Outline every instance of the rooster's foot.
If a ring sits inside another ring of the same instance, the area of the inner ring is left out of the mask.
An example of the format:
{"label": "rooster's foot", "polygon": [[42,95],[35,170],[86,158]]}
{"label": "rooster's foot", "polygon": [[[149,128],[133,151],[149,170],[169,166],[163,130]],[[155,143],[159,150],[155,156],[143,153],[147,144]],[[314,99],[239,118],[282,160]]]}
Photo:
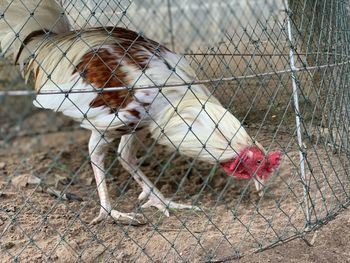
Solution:
{"label": "rooster's foot", "polygon": [[196,206],[177,203],[170,200],[164,197],[157,189],[153,189],[151,192],[151,190],[147,191],[147,190],[142,192],[139,196],[139,200],[143,200],[147,198],[148,198],[148,201],[144,203],[141,207],[142,208],[154,207],[161,211],[165,216],[169,217],[169,209],[188,209],[198,211],[202,211],[202,209],[201,208]]}
{"label": "rooster's foot", "polygon": [[90,225],[92,225],[100,223],[100,222],[105,220],[110,217],[111,218],[115,220],[119,223],[126,225],[139,225],[146,224],[146,220],[144,216],[142,214],[134,213],[123,213],[116,210],[111,210],[109,214],[104,208],[101,208],[100,211],[99,215],[90,222]]}

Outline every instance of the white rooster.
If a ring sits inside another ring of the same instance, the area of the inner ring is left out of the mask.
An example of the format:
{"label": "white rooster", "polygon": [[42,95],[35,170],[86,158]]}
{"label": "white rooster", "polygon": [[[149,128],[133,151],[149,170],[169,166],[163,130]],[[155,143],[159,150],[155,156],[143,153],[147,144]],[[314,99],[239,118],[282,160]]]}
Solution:
{"label": "white rooster", "polygon": [[80,122],[82,127],[91,130],[89,150],[101,205],[100,213],[91,223],[97,223],[109,216],[117,220],[128,219],[137,222],[143,219],[141,214],[125,213],[112,208],[106,185],[104,163],[107,145],[117,138],[121,138],[118,150],[120,163],[133,177],[142,189],[139,199],[147,201],[141,207],[156,207],[169,217],[169,208],[178,209],[198,209],[197,207],[176,203],[166,198],[162,194],[139,169],[136,156],[138,149],[137,139],[149,133],[156,142],[182,154],[215,164],[219,163],[228,175],[246,179],[253,179],[258,190],[262,189],[263,183],[280,164],[281,152],[277,151],[267,154],[261,145],[253,141],[237,119],[221,105],[203,85],[184,85],[194,81],[196,77],[186,60],[160,44],[130,30],[118,27],[94,28],[73,32],[63,9],[53,0],[10,0],[1,0],[0,40],[2,52],[20,66],[26,81],[32,75],[38,94],[34,102],[35,106],[60,112]]}

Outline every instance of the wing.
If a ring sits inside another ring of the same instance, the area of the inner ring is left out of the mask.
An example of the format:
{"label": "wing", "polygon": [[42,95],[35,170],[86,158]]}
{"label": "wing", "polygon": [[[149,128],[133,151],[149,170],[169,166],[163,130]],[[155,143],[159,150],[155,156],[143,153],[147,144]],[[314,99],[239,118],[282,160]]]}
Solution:
{"label": "wing", "polygon": [[130,108],[124,108],[117,114],[103,105],[96,107],[91,106],[96,102],[98,95],[95,88],[92,86],[79,81],[65,84],[57,85],[53,83],[47,84],[43,86],[39,94],[33,102],[36,107],[47,109],[50,109],[57,112],[61,112],[65,115],[70,117],[81,123],[82,127],[90,129],[106,130],[115,129],[135,123],[139,120],[128,111]]}

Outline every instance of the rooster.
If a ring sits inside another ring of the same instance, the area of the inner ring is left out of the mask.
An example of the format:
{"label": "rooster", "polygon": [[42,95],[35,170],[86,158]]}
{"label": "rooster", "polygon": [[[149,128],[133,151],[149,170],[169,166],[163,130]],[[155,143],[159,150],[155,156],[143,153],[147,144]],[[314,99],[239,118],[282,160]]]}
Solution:
{"label": "rooster", "polygon": [[121,212],[111,205],[105,178],[104,161],[108,144],[119,137],[118,157],[123,167],[131,174],[142,190],[139,199],[145,201],[141,208],[155,207],[169,217],[169,209],[200,209],[195,206],[177,203],[165,197],[140,170],[136,156],[139,146],[145,135],[149,133],[156,142],[184,155],[214,164],[219,164],[228,175],[244,179],[253,179],[258,192],[262,189],[264,183],[280,164],[282,152],[278,151],[267,153],[261,145],[250,137],[238,119],[233,116],[209,91],[205,86],[194,84],[195,74],[185,59],[158,43],[128,29],[117,27],[95,28],[73,31],[62,7],[55,0],[10,0],[1,0],[0,42],[3,54],[19,65],[25,81],[32,78],[37,95],[34,101],[35,106],[60,112],[78,121],[82,127],[92,131],[88,147],[101,205],[99,215],[90,223],[97,223],[109,217],[119,220],[125,219],[134,222],[139,222],[144,219],[142,214]]}

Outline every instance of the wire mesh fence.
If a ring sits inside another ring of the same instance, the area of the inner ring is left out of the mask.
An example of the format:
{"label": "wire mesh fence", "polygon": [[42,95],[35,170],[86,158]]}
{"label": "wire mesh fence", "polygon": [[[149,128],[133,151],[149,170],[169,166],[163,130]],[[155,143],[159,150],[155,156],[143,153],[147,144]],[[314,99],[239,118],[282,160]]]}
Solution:
{"label": "wire mesh fence", "polygon": [[342,208],[348,206],[350,190],[349,174],[350,90],[350,30],[349,1],[336,0],[302,1],[231,1],[184,1],[164,0],[80,1],[2,0],[1,5],[0,36],[2,55],[0,75],[0,176],[0,226],[1,258],[5,261],[111,262],[146,261],[220,262],[238,258],[299,236],[323,224]]}

